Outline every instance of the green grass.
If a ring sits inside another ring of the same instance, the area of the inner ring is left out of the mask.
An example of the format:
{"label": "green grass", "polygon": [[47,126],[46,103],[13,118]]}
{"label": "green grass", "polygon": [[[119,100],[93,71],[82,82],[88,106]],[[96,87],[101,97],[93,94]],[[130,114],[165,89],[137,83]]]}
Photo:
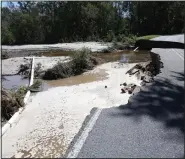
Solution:
{"label": "green grass", "polygon": [[147,35],[145,36],[137,37],[137,40],[149,40],[156,37],[157,37],[161,35]]}

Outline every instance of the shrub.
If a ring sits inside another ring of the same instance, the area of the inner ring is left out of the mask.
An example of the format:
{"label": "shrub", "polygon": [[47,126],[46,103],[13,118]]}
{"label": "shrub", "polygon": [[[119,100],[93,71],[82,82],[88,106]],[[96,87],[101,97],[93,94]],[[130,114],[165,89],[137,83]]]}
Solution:
{"label": "shrub", "polygon": [[117,40],[119,41],[113,41],[113,48],[118,50],[122,50],[130,48],[131,45],[135,45],[136,40],[136,36],[132,35],[126,36],[124,34],[120,34],[117,36]]}
{"label": "shrub", "polygon": [[8,59],[9,57],[7,53],[2,53],[2,54],[1,58],[4,59]]}
{"label": "shrub", "polygon": [[130,36],[124,38],[124,44],[127,45],[134,45],[136,41],[136,36],[132,35],[128,35]]}
{"label": "shrub", "polygon": [[111,29],[107,34],[104,39],[104,41],[108,42],[112,42],[115,38],[116,40],[116,38],[114,33]]}
{"label": "shrub", "polygon": [[120,42],[116,42],[114,43],[113,44],[113,48],[118,49],[116,50],[121,50],[125,49],[125,45],[126,46],[124,43]]}
{"label": "shrub", "polygon": [[110,53],[114,51],[115,51],[115,50],[114,46],[106,48],[102,50],[101,49],[101,53]]}
{"label": "shrub", "polygon": [[117,41],[123,42],[124,38],[125,40],[125,35],[123,34],[119,34],[117,37]]}
{"label": "shrub", "polygon": [[33,91],[37,90],[37,92],[42,84],[42,81],[40,80],[34,80],[34,83],[30,86],[27,88],[31,91]]}
{"label": "shrub", "polygon": [[24,106],[24,101],[23,103],[24,96],[27,90],[27,88],[25,87],[21,87],[17,90],[7,90],[3,88],[2,87],[1,94],[2,95],[1,102],[1,111],[2,119],[5,120],[9,120],[13,114],[17,111],[18,111],[19,108]]}
{"label": "shrub", "polygon": [[60,63],[56,64],[53,68],[49,69],[46,71],[44,76],[43,77],[44,79],[49,80],[64,78],[69,77],[74,75],[78,75],[86,71],[91,69],[101,61],[101,60],[93,56],[91,51],[89,49],[85,48],[84,48],[80,51],[75,52],[72,56],[72,60],[70,62],[64,63]]}
{"label": "shrub", "polygon": [[71,64],[71,62],[67,63],[59,63],[61,62],[57,63],[53,68],[47,70],[44,75],[43,78],[43,79],[50,80],[64,78],[68,77],[72,75],[73,75]]}
{"label": "shrub", "polygon": [[89,49],[83,48],[80,52],[76,52],[76,53],[72,55],[72,69],[75,75],[77,75],[83,72],[85,71],[83,70],[91,69],[95,66],[94,65],[91,59],[92,53]]}
{"label": "shrub", "polygon": [[37,63],[37,65],[34,70],[34,78],[42,78],[42,77],[44,74],[44,72],[41,68],[42,64],[41,63]]}

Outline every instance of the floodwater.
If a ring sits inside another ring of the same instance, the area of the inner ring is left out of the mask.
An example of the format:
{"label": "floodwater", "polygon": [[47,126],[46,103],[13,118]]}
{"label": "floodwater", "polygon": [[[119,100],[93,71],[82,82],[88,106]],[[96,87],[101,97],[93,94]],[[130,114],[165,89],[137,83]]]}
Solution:
{"label": "floodwater", "polygon": [[[150,54],[149,51],[141,50],[135,51],[137,52],[125,50],[124,51],[108,53],[91,53],[95,56],[103,59],[105,63],[106,62],[111,62],[120,61],[128,63],[132,63],[145,62],[151,60]],[[105,72],[105,70],[101,70],[100,72],[92,74],[84,74],[67,78],[57,80],[43,81],[42,90],[46,90],[53,87],[62,86],[67,86],[74,85],[96,81],[105,79],[107,75]],[[25,86],[28,85],[29,81],[28,79],[22,79],[21,76],[17,75],[13,75],[15,76],[3,76],[7,79],[2,81],[2,86],[7,89],[17,88],[21,86]],[[72,51],[65,51],[57,50],[54,50],[50,51],[37,54],[40,56],[52,57],[55,56],[70,56],[74,53],[76,52]]]}
{"label": "floodwater", "polygon": [[42,89],[45,90],[46,90],[53,87],[64,86],[78,85],[78,84],[94,82],[95,81],[99,81],[107,79],[108,74],[106,72],[104,69],[102,69],[98,72],[94,73],[85,73],[81,75],[73,76],[72,76],[68,78],[61,79],[55,80],[43,80],[43,84]]}
{"label": "floodwater", "polygon": [[[42,90],[46,90],[53,87],[63,86],[67,86],[76,85],[84,83],[88,83],[101,80],[106,79],[108,74],[104,71],[106,70],[100,70],[100,72],[92,74],[84,74],[67,78],[56,80],[43,80]],[[128,51],[124,51],[109,53],[94,53],[93,52],[94,56],[101,58],[106,62],[113,62],[117,61],[129,63],[133,63],[144,62],[148,61],[151,59],[149,51],[136,51],[136,52],[126,50]],[[69,51],[55,51],[57,50],[50,52],[45,52],[41,55],[49,57],[56,56],[69,56],[73,54],[75,52]]]}
{"label": "floodwater", "polygon": [[21,79],[23,78],[19,75],[14,75],[10,76],[3,76],[2,83],[2,87],[6,89],[16,89],[20,87],[21,86],[27,86],[29,83],[29,79]]}
{"label": "floodwater", "polygon": [[40,56],[55,57],[53,56],[69,56],[73,54],[74,53],[76,52],[74,51],[68,51],[58,50],[54,50],[52,51],[51,51],[40,53]]}
{"label": "floodwater", "polygon": [[126,61],[124,62],[132,63],[145,62],[150,60],[151,59],[150,54],[148,51],[140,51],[136,52],[132,51],[120,51],[122,52],[110,53],[106,53],[98,54],[97,56],[103,59],[107,62],[122,61],[123,59],[123,63],[125,58]]}
{"label": "floodwater", "polygon": [[[112,62],[121,60],[122,57],[124,57],[128,58],[128,63],[132,63],[143,62],[149,61],[151,57],[150,58],[150,54],[149,51],[144,50],[132,51],[124,50],[124,51],[108,53],[91,53],[95,55],[94,56],[101,58],[105,60],[105,62]],[[69,56],[73,54],[74,53],[76,52],[70,51],[58,51],[54,50],[56,51],[46,52],[42,53],[43,56],[51,57],[56,56]]]}

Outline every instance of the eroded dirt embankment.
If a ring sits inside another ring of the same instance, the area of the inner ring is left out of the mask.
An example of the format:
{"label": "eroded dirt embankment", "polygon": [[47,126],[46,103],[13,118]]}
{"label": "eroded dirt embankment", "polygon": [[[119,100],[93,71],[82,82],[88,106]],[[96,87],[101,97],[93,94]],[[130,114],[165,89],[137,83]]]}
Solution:
{"label": "eroded dirt embankment", "polygon": [[[160,69],[163,68],[163,62],[161,60],[160,56],[158,54],[151,52],[150,53],[151,57],[151,61],[147,62],[139,63],[137,64],[126,72],[126,74],[129,74],[131,76],[135,75],[138,78],[136,79],[143,81],[140,83],[142,87],[143,86],[147,84],[145,83],[150,83],[154,81],[154,77],[161,72]],[[133,84],[132,85],[128,85],[125,83],[123,88],[121,89],[122,91],[122,93],[128,92],[133,95],[136,93],[138,93],[140,90],[140,86],[137,86]]]}

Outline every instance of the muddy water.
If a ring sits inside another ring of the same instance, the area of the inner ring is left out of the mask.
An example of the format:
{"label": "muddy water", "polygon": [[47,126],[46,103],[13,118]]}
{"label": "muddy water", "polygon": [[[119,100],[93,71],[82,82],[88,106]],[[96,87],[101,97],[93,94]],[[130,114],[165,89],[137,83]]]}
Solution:
{"label": "muddy water", "polygon": [[[43,84],[42,89],[45,90],[46,90],[53,87],[64,86],[76,85],[84,83],[89,83],[95,81],[106,79],[107,74],[106,74],[105,70],[101,70],[100,72],[93,74],[84,74],[67,78],[63,79],[47,81],[44,81]],[[106,62],[124,61],[125,58],[128,63],[132,63],[145,62],[150,60],[150,55],[148,51],[136,51],[138,52],[130,51],[119,51],[121,52],[105,53],[94,53],[93,52],[94,56],[101,58]],[[50,52],[45,52],[41,55],[50,57],[55,56],[69,56],[76,52],[68,51],[54,51]]]}
{"label": "muddy water", "polygon": [[41,56],[53,57],[56,56],[69,56],[73,54],[74,53],[76,52],[72,51],[64,51],[58,50],[54,50],[52,51],[40,53]]}
{"label": "muddy water", "polygon": [[[149,60],[150,60],[150,56],[149,51],[142,50],[136,51],[137,52],[131,51],[126,50],[124,51],[108,53],[91,53],[93,54],[97,57],[101,58],[105,60],[107,62],[119,61],[123,56],[126,56],[129,60],[128,62],[130,63],[145,62]],[[70,51],[53,51],[51,52],[45,52],[41,54],[44,56],[50,57],[57,56],[69,56],[73,54],[74,53],[76,52]]]}
{"label": "muddy water", "polygon": [[150,55],[148,51],[140,51],[136,52],[132,51],[119,51],[121,52],[109,53],[100,53],[95,55],[98,57],[99,57],[103,59],[107,62],[121,61],[122,58],[123,60],[124,56],[127,60],[128,58],[128,63],[134,63],[141,62],[145,62],[150,60]]}
{"label": "muddy water", "polygon": [[[126,58],[128,63],[132,63],[143,62],[150,60],[150,55],[148,51],[137,51],[135,52],[126,50],[124,51],[108,53],[94,53],[93,52],[94,56],[104,59],[105,62],[108,62],[121,61],[121,59]],[[85,74],[72,77],[58,80],[46,81],[44,81],[43,85],[43,89],[45,90],[52,87],[63,86],[67,86],[79,84],[83,83],[87,83],[99,80],[106,78],[106,74],[103,70],[98,73],[94,74]],[[29,81],[25,79],[22,79],[21,76],[15,75],[17,76],[8,76],[4,77],[8,80],[3,80],[2,84],[3,86],[4,87],[8,89],[17,88],[22,85],[25,86]],[[52,51],[44,52],[39,55],[50,57],[57,56],[69,56],[76,52],[72,51],[68,51],[54,50]]]}
{"label": "muddy water", "polygon": [[48,90],[49,88],[61,86],[67,86],[76,85],[84,83],[88,83],[96,81],[99,81],[107,79],[108,74],[106,73],[104,69],[101,69],[99,72],[95,73],[88,73],[87,75],[87,73],[80,75],[74,76],[67,78],[56,80],[44,80],[43,83],[43,90]]}
{"label": "muddy water", "polygon": [[4,78],[2,81],[2,87],[6,89],[16,89],[20,87],[21,86],[27,86],[29,84],[29,80],[27,79],[21,79],[23,78],[19,75],[14,75],[10,76],[3,76]]}

